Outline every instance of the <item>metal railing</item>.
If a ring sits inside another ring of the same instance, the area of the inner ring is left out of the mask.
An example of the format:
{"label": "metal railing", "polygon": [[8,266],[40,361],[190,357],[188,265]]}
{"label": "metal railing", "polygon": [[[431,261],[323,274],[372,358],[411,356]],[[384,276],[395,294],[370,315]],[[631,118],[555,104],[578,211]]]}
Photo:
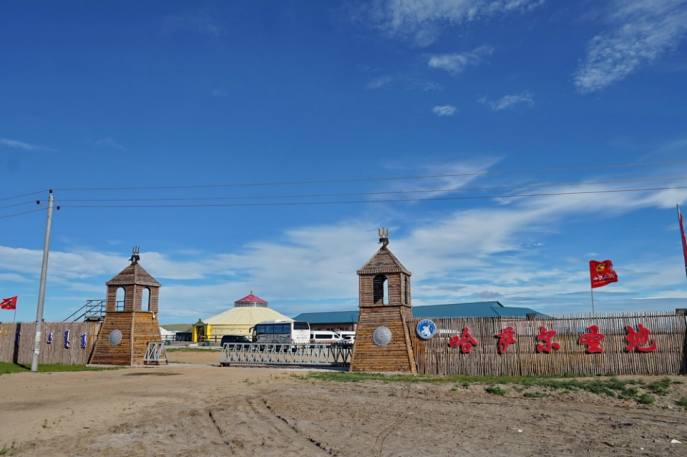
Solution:
{"label": "metal railing", "polygon": [[149,342],[146,351],[144,358],[144,364],[155,364],[168,363],[165,346],[163,342]]}
{"label": "metal railing", "polygon": [[85,305],[73,313],[62,322],[70,321],[75,322],[83,318],[86,321],[103,321],[105,313],[106,303],[106,299],[96,299],[92,300],[87,300]]}
{"label": "metal railing", "polygon": [[226,343],[222,349],[219,362],[221,366],[238,365],[248,366],[267,365],[323,366],[342,367],[351,366],[353,344],[314,344],[296,345],[288,343]]}

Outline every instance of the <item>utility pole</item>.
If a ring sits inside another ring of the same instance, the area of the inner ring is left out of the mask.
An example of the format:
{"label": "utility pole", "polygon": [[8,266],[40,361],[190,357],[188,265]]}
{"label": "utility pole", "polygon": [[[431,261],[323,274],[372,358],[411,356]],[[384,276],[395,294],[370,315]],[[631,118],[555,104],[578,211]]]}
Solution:
{"label": "utility pole", "polygon": [[[38,362],[40,350],[41,338],[41,329],[43,318],[43,313],[47,272],[52,217],[53,203],[53,196],[51,188],[49,197],[47,219],[43,254],[41,274],[38,302],[35,333],[33,357],[32,360],[31,371],[36,372],[38,369]],[[40,205],[40,201],[35,202]],[[59,210],[59,206],[56,208]]]}

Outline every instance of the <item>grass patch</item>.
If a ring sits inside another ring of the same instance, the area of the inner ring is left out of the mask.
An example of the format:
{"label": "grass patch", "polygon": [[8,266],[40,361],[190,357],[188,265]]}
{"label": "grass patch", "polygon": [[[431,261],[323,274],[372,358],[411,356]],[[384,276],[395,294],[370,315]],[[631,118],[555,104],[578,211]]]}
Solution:
{"label": "grass patch", "polygon": [[686,409],[687,409],[687,396],[683,397],[682,397],[676,402],[678,406],[680,406]]}
{"label": "grass patch", "polygon": [[[89,371],[99,371],[117,369],[117,367],[87,367],[84,365],[74,365],[52,364],[38,364],[38,372],[66,372]],[[6,362],[0,362],[0,375],[5,374],[27,372],[31,371],[31,364],[17,364]]]}
{"label": "grass patch", "polygon": [[638,403],[643,404],[653,404],[655,400],[654,401],[654,397],[646,393],[644,393],[637,399]]}
{"label": "grass patch", "polygon": [[546,396],[546,395],[540,392],[527,392],[522,395],[526,398],[541,398]]}
{"label": "grass patch", "polygon": [[500,387],[496,386],[489,386],[484,390],[488,393],[496,395],[505,396],[506,392],[506,390]]}
{"label": "grass patch", "polygon": [[[303,379],[313,379],[332,382],[355,382],[372,381],[414,383],[435,383],[454,384],[452,391],[456,391],[459,386],[467,387],[472,383],[490,386],[507,385],[519,393],[529,388],[546,389],[552,391],[584,391],[597,395],[601,395],[626,400],[632,399],[643,404],[651,404],[655,400],[652,395],[667,395],[670,384],[675,383],[667,377],[647,385],[643,380],[631,379],[620,379],[614,376],[606,378],[567,375],[557,376],[486,376],[482,377],[458,375],[440,376],[418,375],[393,375],[378,373],[318,372],[302,376],[294,375]],[[523,395],[530,398],[546,396],[537,392],[529,392]],[[492,389],[491,393],[495,393],[500,387],[487,387]],[[642,390],[649,391],[642,394]]]}

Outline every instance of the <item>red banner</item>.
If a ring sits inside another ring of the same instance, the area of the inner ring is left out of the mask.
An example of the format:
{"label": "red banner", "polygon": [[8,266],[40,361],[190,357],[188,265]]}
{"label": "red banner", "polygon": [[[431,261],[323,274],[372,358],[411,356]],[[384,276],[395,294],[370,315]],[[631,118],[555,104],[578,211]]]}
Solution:
{"label": "red banner", "polygon": [[12,297],[4,299],[0,303],[0,309],[11,310],[12,310],[16,309],[17,301],[17,296],[13,297]]}
{"label": "red banner", "polygon": [[683,251],[685,263],[685,269],[687,275],[687,241],[684,228],[682,214],[681,215],[679,208],[679,204],[678,207],[678,212],[679,222],[681,233],[682,243],[683,247]]}
{"label": "red banner", "polygon": [[617,282],[618,278],[616,273],[613,269],[612,261],[606,260],[602,262],[590,260],[590,266],[591,288],[596,288],[604,286],[610,283]]}

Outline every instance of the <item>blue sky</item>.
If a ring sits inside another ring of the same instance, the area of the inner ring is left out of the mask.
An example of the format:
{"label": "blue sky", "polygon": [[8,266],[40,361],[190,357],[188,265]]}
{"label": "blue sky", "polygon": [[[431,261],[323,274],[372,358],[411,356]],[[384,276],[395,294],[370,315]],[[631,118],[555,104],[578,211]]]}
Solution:
{"label": "blue sky", "polygon": [[[357,306],[357,271],[377,250],[377,228],[390,227],[391,250],[413,274],[413,305],[498,300],[506,306],[524,306],[552,314],[590,312],[588,260],[613,260],[620,282],[595,290],[596,312],[674,309],[687,306],[687,287],[675,206],[687,201],[687,0],[640,0],[559,2],[540,0],[402,0],[313,2],[313,1],[3,2],[0,6],[0,174],[0,298],[19,295],[18,320],[35,319],[46,213],[34,204],[52,189],[60,210],[54,214],[45,309],[45,320],[62,320],[89,299],[103,298],[106,281],[127,266],[132,246],[141,246],[141,263],[161,284],[161,322],[191,322],[222,312],[251,291],[290,317],[301,312],[353,309]],[[4,311],[0,320],[12,320],[11,312]]]}

